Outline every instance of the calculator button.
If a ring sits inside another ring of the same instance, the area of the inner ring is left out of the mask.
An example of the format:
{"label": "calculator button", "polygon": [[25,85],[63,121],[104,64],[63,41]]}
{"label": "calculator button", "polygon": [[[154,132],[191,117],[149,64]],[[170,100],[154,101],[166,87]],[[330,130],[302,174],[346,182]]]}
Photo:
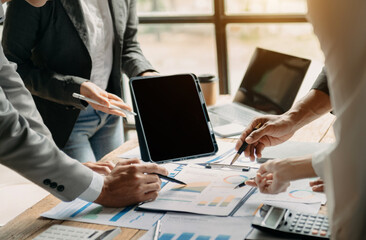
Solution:
{"label": "calculator button", "polygon": [[318,231],[319,230],[321,229],[318,227],[313,227],[313,229]]}
{"label": "calculator button", "polygon": [[296,232],[301,232],[302,230],[302,228],[299,229],[298,227],[296,230]]}
{"label": "calculator button", "polygon": [[293,222],[292,224],[291,222],[291,227],[293,227],[297,224]]}
{"label": "calculator button", "polygon": [[323,216],[318,216],[318,218],[323,220],[324,219],[326,218]]}
{"label": "calculator button", "polygon": [[327,235],[327,231],[320,231],[320,235],[322,236],[326,236]]}
{"label": "calculator button", "polygon": [[306,214],[303,214],[304,217],[308,217],[310,215]]}
{"label": "calculator button", "polygon": [[310,233],[310,229],[305,229],[304,232],[305,233],[307,234]]}
{"label": "calculator button", "polygon": [[317,235],[318,234],[318,230],[315,230],[315,228],[312,232],[313,235]]}
{"label": "calculator button", "polygon": [[290,227],[289,230],[289,231],[293,231],[294,229],[294,227]]}

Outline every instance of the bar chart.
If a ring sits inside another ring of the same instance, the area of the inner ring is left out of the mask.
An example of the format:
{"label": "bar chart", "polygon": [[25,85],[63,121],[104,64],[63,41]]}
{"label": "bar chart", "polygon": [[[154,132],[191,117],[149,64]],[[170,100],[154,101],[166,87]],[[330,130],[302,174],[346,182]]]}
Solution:
{"label": "bar chart", "polygon": [[57,219],[63,219],[75,221],[93,223],[110,225],[115,226],[136,228],[145,229],[149,229],[154,225],[157,220],[161,218],[165,214],[157,213],[151,213],[135,211],[135,206],[130,206],[123,208],[106,208],[97,204],[86,202],[78,199],[71,202],[63,202],[58,205],[54,208],[47,212],[42,214],[42,216]]}

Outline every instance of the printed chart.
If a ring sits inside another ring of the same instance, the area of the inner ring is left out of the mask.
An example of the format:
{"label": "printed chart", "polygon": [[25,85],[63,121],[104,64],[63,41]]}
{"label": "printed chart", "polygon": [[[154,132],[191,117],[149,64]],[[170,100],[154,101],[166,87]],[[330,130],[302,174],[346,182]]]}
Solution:
{"label": "printed chart", "polygon": [[222,216],[228,216],[237,205],[243,197],[247,194],[251,187],[245,187],[238,189],[234,189],[235,186],[249,178],[249,175],[254,175],[255,171],[242,174],[235,174],[231,171],[216,170],[186,166],[177,176],[177,178],[187,183],[187,185],[176,184],[171,182],[165,185],[160,192],[158,197],[155,201],[142,204],[140,208],[144,209],[168,211],[177,211]]}
{"label": "printed chart", "polygon": [[195,183],[190,183],[186,185],[179,185],[177,186],[172,188],[171,191],[192,192],[190,193],[202,193],[203,190],[208,187],[208,185],[212,182],[193,182]]}
{"label": "printed chart", "polygon": [[306,203],[308,204],[313,203],[320,203],[324,204],[326,201],[326,197],[324,193],[315,192],[314,193],[309,185],[309,183],[310,179],[301,179],[303,180],[299,180],[291,182],[291,184],[288,188],[286,192],[281,193],[277,194],[260,194],[264,201],[280,201],[287,202]]}
{"label": "printed chart", "polygon": [[300,199],[310,199],[315,197],[315,193],[313,191],[309,190],[293,190],[288,193],[291,198]]}
{"label": "printed chart", "polygon": [[71,202],[63,202],[58,205],[54,208],[49,211],[42,214],[41,216],[54,219],[67,220],[100,224],[112,225],[113,226],[125,227],[143,229],[147,230],[154,226],[155,226],[155,222],[163,216],[163,214],[155,213],[149,213],[137,211],[134,211],[135,206],[132,206],[124,208],[106,208],[97,204],[96,204],[77,199]]}
{"label": "printed chart", "polygon": [[[251,229],[251,224],[252,217],[226,217],[202,216],[182,214],[178,214],[168,213],[163,217],[161,227],[161,232],[159,236],[159,240],[229,240],[244,239]],[[140,240],[151,240],[153,237],[154,229],[150,229]]]}

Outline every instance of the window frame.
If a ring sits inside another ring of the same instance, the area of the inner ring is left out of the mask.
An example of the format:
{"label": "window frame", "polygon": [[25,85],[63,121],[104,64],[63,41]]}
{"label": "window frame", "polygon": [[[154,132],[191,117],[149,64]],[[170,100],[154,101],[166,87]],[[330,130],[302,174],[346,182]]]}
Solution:
{"label": "window frame", "polygon": [[214,25],[215,33],[217,64],[219,83],[219,90],[220,94],[230,94],[229,68],[228,63],[228,58],[227,35],[226,28],[228,24],[237,23],[304,23],[308,22],[305,14],[231,14],[233,15],[226,14],[225,0],[213,0],[213,15],[197,15],[167,16],[161,15],[155,16],[139,16],[139,20],[140,24],[188,24],[209,23]]}

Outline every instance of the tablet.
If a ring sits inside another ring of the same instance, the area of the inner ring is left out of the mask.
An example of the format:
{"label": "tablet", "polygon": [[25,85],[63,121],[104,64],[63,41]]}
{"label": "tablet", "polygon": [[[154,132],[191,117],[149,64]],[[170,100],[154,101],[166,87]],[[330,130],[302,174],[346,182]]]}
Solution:
{"label": "tablet", "polygon": [[198,81],[193,73],[176,75],[152,77],[141,77],[131,78],[130,85],[134,109],[137,114],[135,118],[142,160],[147,161],[151,161],[160,163],[194,158],[211,155],[216,153],[218,148],[214,133],[210,122],[205,103]]}

